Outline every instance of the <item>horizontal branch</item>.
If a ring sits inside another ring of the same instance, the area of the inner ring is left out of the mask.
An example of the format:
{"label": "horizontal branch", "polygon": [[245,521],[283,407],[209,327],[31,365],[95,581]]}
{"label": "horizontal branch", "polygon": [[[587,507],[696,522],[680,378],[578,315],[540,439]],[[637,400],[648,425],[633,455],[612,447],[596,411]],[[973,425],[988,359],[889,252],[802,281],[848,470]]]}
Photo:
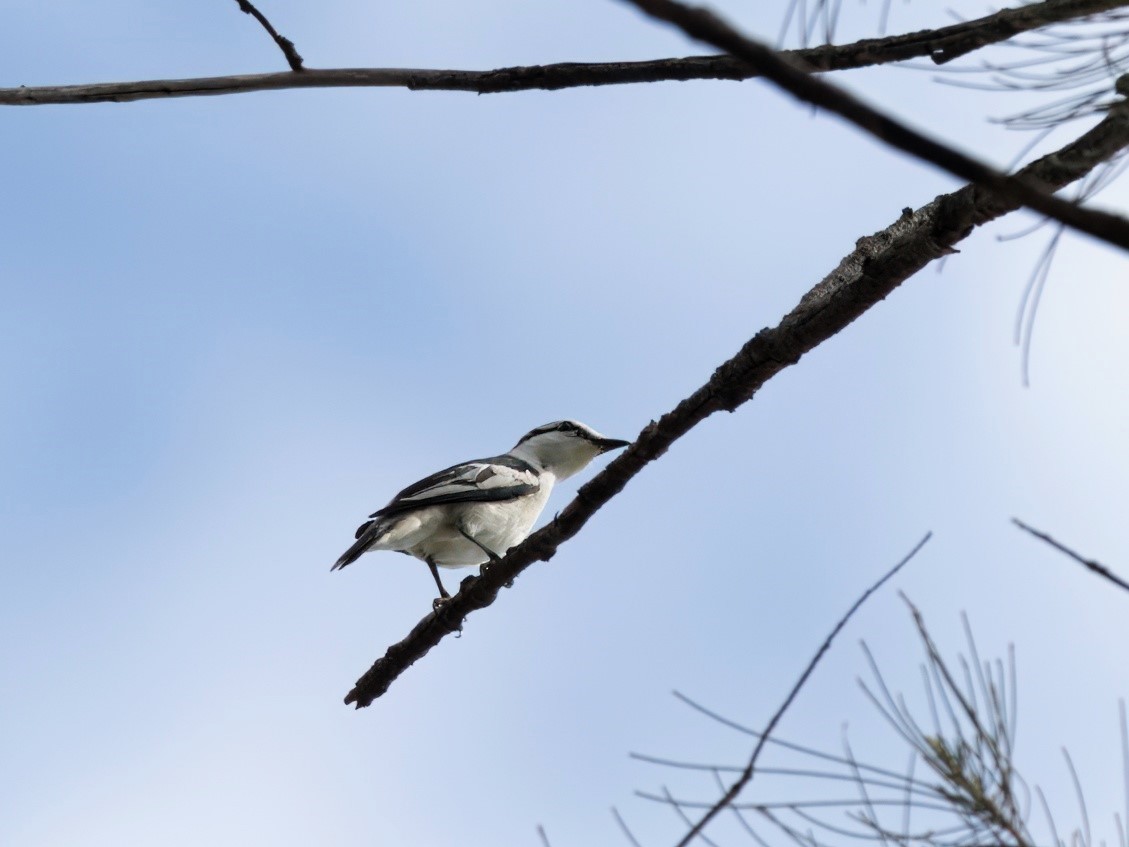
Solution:
{"label": "horizontal branch", "polygon": [[1089,2],[1085,0],[1048,0],[1040,3],[1032,3],[1009,9],[936,31],[944,33],[929,56],[938,64],[946,63],[988,45],[1001,42],[1020,34],[1070,20],[1093,16],[1129,5],[1125,0],[1114,2]]}
{"label": "horizontal branch", "polygon": [[[870,106],[843,89],[817,78],[791,58],[743,35],[707,9],[689,6],[675,0],[625,0],[655,18],[671,23],[693,38],[709,43],[746,62],[764,77],[798,99],[838,115],[888,145],[934,165],[956,176],[976,183],[1077,230],[1129,251],[1129,220],[1114,214],[1089,209],[1056,197],[1019,176],[1011,177],[943,143],[934,140],[897,119]],[[1129,86],[1129,74],[1117,81],[1118,92],[1124,94]]]}
{"label": "horizontal branch", "polygon": [[[658,59],[634,62],[572,63],[509,67],[485,71],[378,68],[314,69],[303,67],[301,71],[212,77],[0,89],[0,105],[33,105],[114,102],[305,88],[380,87],[471,92],[480,94],[700,79],[746,80],[760,75],[753,68],[729,55]],[[940,28],[874,39],[865,39],[844,45],[829,45],[784,53],[818,71],[849,70],[927,56],[940,64],[980,48],[1047,25],[1088,16],[1129,4],[1129,0],[1047,0],[1041,3],[1003,10],[977,19]]]}
{"label": "horizontal branch", "polygon": [[[806,294],[797,305],[776,327],[762,330],[716,370],[708,382],[659,419],[646,426],[633,444],[583,487],[557,518],[508,552],[501,562],[483,567],[481,575],[466,577],[452,600],[422,619],[403,640],[391,646],[359,680],[344,700],[362,708],[384,693],[398,676],[460,625],[471,612],[492,604],[503,587],[534,562],[550,560],[560,545],[576,534],[592,516],[648,464],[664,454],[677,439],[717,411],[733,411],[750,399],[769,379],[836,334],[895,290],[901,283],[939,257],[955,252],[954,245],[969,235],[974,228],[1020,207],[1017,201],[972,184],[953,193],[940,196],[917,211],[906,209],[898,220],[884,230],[859,240],[855,248],[832,272]],[[1017,174],[1029,184],[1051,192],[1079,179],[1129,145],[1129,107],[1119,103],[1101,122],[1067,146],[1026,166]]]}

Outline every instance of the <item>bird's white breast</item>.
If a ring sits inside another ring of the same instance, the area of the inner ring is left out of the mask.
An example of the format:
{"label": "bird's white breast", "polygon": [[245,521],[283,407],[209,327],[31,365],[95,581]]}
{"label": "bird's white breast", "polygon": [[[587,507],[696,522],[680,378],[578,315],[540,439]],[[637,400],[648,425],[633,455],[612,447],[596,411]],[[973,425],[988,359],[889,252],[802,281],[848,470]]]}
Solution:
{"label": "bird's white breast", "polygon": [[541,473],[537,490],[525,496],[503,501],[470,502],[425,508],[413,513],[423,521],[422,531],[412,534],[419,540],[409,546],[400,548],[421,559],[431,558],[441,567],[460,567],[481,564],[489,560],[482,550],[459,532],[460,527],[485,547],[501,556],[528,536],[535,522],[543,510],[555,481],[552,473]]}

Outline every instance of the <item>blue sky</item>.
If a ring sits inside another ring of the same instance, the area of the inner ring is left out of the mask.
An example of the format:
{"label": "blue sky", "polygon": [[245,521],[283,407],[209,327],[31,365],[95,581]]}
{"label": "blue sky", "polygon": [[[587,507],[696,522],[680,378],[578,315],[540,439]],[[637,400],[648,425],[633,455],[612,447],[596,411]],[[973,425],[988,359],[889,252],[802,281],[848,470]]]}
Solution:
{"label": "blue sky", "polygon": [[[683,829],[671,812],[632,795],[665,784],[709,800],[711,785],[630,760],[628,752],[743,763],[749,742],[702,720],[668,694],[675,688],[746,724],[763,725],[830,626],[857,594],[931,528],[936,536],[918,560],[854,621],[780,727],[783,735],[837,750],[845,722],[855,747],[899,766],[905,757],[856,688],[865,637],[895,685],[917,696],[918,645],[895,588],[919,604],[947,650],[960,647],[959,611],[967,609],[985,655],[1019,651],[1020,763],[1058,807],[1061,829],[1077,818],[1059,746],[1071,748],[1097,829],[1112,837],[1109,813],[1120,807],[1116,701],[1129,691],[1129,600],[1009,526],[1014,514],[1129,574],[1125,519],[1127,385],[1124,257],[1080,238],[1066,238],[1039,315],[1028,390],[1010,333],[1040,239],[997,242],[1031,221],[1018,215],[972,236],[939,272],[930,268],[732,414],[709,419],[636,479],[548,564],[539,564],[361,713],[340,703],[356,677],[429,609],[434,587],[423,565],[378,553],[337,575],[327,572],[361,518],[417,477],[461,459],[503,451],[533,425],[569,416],[626,439],[698,386],[755,331],[774,323],[862,237],[957,184],[756,83],[708,82],[491,96],[393,91],[313,91],[2,111],[0,378],[0,717],[0,843],[32,847],[67,845],[535,844],[540,823],[555,844],[620,842],[608,809],[616,805],[647,844],[672,844]],[[437,0],[385,8],[353,2],[262,6],[313,66],[477,67],[707,53],[615,2],[459,5]],[[0,63],[5,86],[280,70],[278,51],[232,2],[174,9],[139,3],[13,3]],[[885,68],[836,78],[930,131],[1005,164],[1026,139],[987,123],[1013,101],[938,87],[927,73]],[[751,31],[775,37],[783,10],[722,6]],[[875,9],[845,5],[845,37],[874,33]],[[892,30],[945,22],[895,5]],[[1124,208],[1125,189],[1115,185],[1100,202]],[[548,514],[568,503],[572,482],[555,493]]]}

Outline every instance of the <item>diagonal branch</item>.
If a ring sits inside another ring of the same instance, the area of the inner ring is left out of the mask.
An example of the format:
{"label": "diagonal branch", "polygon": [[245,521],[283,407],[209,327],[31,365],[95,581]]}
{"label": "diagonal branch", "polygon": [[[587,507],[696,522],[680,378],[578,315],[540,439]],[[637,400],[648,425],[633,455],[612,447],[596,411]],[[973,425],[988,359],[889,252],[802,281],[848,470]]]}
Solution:
{"label": "diagonal branch", "polygon": [[[923,267],[949,253],[978,226],[1020,207],[1018,202],[973,184],[938,198],[916,211],[906,209],[898,220],[884,230],[859,240],[855,248],[825,279],[818,283],[776,327],[762,330],[716,370],[709,381],[659,419],[645,427],[634,444],[579,490],[575,498],[554,520],[508,552],[501,562],[485,567],[481,575],[465,577],[457,594],[438,611],[428,614],[362,676],[344,700],[361,709],[383,694],[397,677],[459,626],[467,614],[492,604],[502,588],[535,561],[545,561],[648,464],[663,455],[676,440],[716,411],[733,411],[750,399],[768,380],[853,322]],[[1023,168],[1018,175],[1030,184],[1051,192],[1072,183],[1129,145],[1129,107],[1119,103],[1101,122],[1073,142]]]}
{"label": "diagonal branch", "polygon": [[1105,566],[1095,560],[1085,558],[1056,540],[1048,534],[1041,532],[1027,525],[1018,519],[1012,518],[1014,524],[1034,537],[1044,542],[1073,559],[1084,567],[1123,589],[1129,591],[1129,582],[1118,576]]}
{"label": "diagonal branch", "polygon": [[711,805],[707,811],[679,842],[677,847],[684,847],[701,835],[704,828],[718,813],[729,807],[753,777],[757,760],[775,728],[795,699],[836,637],[866,600],[908,563],[931,538],[931,532],[925,535],[906,556],[865,591],[838,621],[808,664],[781,705],[773,715],[757,742],[746,766],[740,775],[718,801]]}
{"label": "diagonal branch", "polygon": [[[746,63],[730,56],[700,56],[631,62],[573,63],[508,67],[485,71],[375,68],[305,69],[295,51],[299,74],[290,72],[194,78],[0,89],[0,105],[29,105],[115,102],[303,88],[379,87],[472,92],[481,94],[701,79],[746,80],[760,75]],[[854,69],[928,56],[939,64],[1031,30],[1128,6],[1129,0],[1046,0],[948,26],[887,37],[785,52],[819,72]],[[289,41],[268,29],[286,54]]]}
{"label": "diagonal branch", "polygon": [[303,59],[298,53],[293,42],[279,34],[267,18],[248,0],[236,0],[241,11],[255,18],[273,39],[282,51],[292,71],[298,72],[303,70]]}
{"label": "diagonal branch", "polygon": [[[932,163],[954,175],[990,188],[995,192],[1074,228],[1129,251],[1129,220],[1117,215],[1091,210],[1060,199],[1020,178],[1010,177],[955,149],[914,130],[906,124],[866,104],[846,91],[813,76],[809,69],[759,43],[744,36],[707,9],[688,6],[674,0],[626,0],[653,17],[672,23],[691,37],[707,42],[748,63],[766,78],[799,99],[837,114],[890,146]],[[1119,93],[1129,86],[1128,75],[1118,81]]]}

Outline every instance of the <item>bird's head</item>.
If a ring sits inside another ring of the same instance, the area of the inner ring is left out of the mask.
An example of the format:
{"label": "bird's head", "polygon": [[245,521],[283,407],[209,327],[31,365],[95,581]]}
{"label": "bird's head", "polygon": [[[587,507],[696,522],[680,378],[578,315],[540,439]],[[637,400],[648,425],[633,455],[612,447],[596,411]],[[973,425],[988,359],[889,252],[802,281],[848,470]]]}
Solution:
{"label": "bird's head", "polygon": [[542,469],[550,472],[559,479],[564,479],[582,470],[598,455],[628,445],[629,441],[607,438],[584,424],[574,421],[566,420],[553,422],[535,428],[522,437],[510,453]]}

